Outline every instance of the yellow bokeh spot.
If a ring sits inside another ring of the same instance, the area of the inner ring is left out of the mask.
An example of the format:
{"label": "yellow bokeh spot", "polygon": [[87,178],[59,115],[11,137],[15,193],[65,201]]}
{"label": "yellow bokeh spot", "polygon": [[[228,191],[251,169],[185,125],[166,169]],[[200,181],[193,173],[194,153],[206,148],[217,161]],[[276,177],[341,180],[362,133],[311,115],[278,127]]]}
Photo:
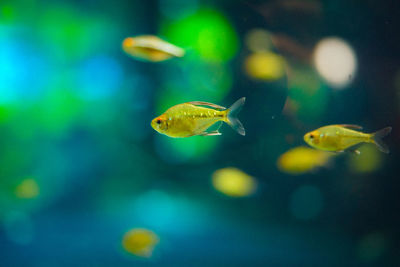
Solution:
{"label": "yellow bokeh spot", "polygon": [[153,232],[149,230],[141,228],[136,228],[126,232],[123,238],[122,243],[123,248],[128,252],[137,256],[147,258],[151,257],[155,246],[159,243],[159,237]]}
{"label": "yellow bokeh spot", "polygon": [[329,152],[321,151],[306,147],[301,146],[289,150],[280,156],[277,161],[277,165],[279,169],[283,172],[290,174],[295,175],[306,173],[311,171],[318,167],[327,165],[330,159],[334,154]]}
{"label": "yellow bokeh spot", "polygon": [[16,187],[15,191],[15,195],[19,198],[30,199],[35,198],[39,195],[40,191],[39,185],[37,183],[34,179],[29,178],[24,180]]}
{"label": "yellow bokeh spot", "polygon": [[285,62],[283,57],[274,53],[270,52],[258,52],[250,55],[246,58],[245,63],[245,69],[247,74],[252,78],[267,81],[273,81],[281,78],[285,73]]}
{"label": "yellow bokeh spot", "polygon": [[382,166],[382,158],[383,154],[372,144],[365,144],[358,148],[359,152],[360,150],[360,155],[354,154],[350,154],[348,162],[349,167],[353,172],[364,173],[372,172],[378,169]]}
{"label": "yellow bokeh spot", "polygon": [[251,195],[255,190],[257,186],[256,180],[252,177],[248,175],[240,170],[232,167],[228,167],[215,171],[212,177],[212,183],[215,189],[226,195],[233,197],[241,197]]}

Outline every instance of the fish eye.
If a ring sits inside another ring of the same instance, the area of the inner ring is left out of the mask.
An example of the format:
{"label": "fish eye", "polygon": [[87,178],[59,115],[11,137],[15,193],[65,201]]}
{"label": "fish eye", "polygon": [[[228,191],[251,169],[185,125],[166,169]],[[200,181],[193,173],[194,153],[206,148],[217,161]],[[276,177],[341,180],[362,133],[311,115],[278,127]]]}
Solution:
{"label": "fish eye", "polygon": [[313,139],[314,137],[314,135],[312,134],[310,134],[310,138]]}
{"label": "fish eye", "polygon": [[161,124],[161,119],[157,119],[156,123],[159,124]]}

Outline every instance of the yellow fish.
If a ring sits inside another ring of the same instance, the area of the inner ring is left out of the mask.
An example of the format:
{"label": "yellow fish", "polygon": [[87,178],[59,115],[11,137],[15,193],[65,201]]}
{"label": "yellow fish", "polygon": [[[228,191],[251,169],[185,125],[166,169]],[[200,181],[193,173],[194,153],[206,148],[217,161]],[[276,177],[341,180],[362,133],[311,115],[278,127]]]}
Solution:
{"label": "yellow fish", "polygon": [[129,55],[133,57],[155,62],[163,61],[173,57],[183,57],[185,53],[183,49],[174,45],[163,40],[158,37],[149,35],[142,35],[144,36],[129,37],[123,40],[122,46],[123,50]]}
{"label": "yellow fish", "polygon": [[[333,125],[322,127],[304,135],[304,141],[311,146],[318,149],[327,151],[342,152],[358,144],[363,143],[373,143],[377,146],[379,150],[385,153],[389,153],[388,147],[383,143],[382,138],[389,134],[393,128],[387,127],[378,131],[374,133],[363,133],[358,131],[352,130],[355,129],[359,130],[363,127],[356,125],[341,124],[343,125]],[[359,151],[355,150],[358,155]]]}
{"label": "yellow fish", "polygon": [[32,199],[37,197],[40,193],[40,189],[38,183],[33,179],[29,178],[24,180],[16,187],[15,192],[16,196],[20,198],[27,199]]}
{"label": "yellow fish", "polygon": [[128,252],[133,254],[137,256],[144,257],[148,258],[151,257],[155,246],[159,243],[159,237],[153,232],[147,229],[139,228],[134,228],[124,234],[123,238],[122,243],[123,248]]}
{"label": "yellow fish", "polygon": [[212,183],[215,189],[226,195],[233,197],[241,197],[248,196],[252,194],[256,191],[257,185],[257,181],[251,176],[236,168],[232,167],[224,168],[218,170],[213,173],[212,178]]}
{"label": "yellow fish", "polygon": [[278,158],[277,163],[278,168],[283,172],[295,175],[309,172],[319,167],[327,165],[334,154],[329,152],[321,151],[306,147],[300,146],[291,149],[284,153]]}
{"label": "yellow fish", "polygon": [[244,136],[245,134],[245,130],[241,123],[236,116],[236,115],[244,104],[245,98],[243,97],[236,101],[230,108],[226,109],[226,108],[212,103],[196,101],[176,105],[168,109],[166,112],[152,120],[151,125],[157,132],[164,134],[170,137],[179,138],[188,137],[198,135],[208,136],[215,135],[222,135],[218,130],[209,132],[205,131],[210,127],[217,122],[225,122],[240,134]]}

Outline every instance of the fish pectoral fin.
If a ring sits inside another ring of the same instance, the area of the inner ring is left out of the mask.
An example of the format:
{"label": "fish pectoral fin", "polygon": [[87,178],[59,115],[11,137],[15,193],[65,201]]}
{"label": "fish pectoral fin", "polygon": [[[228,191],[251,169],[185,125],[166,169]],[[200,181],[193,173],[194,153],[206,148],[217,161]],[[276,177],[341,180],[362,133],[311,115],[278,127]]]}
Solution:
{"label": "fish pectoral fin", "polygon": [[217,131],[205,132],[204,132],[198,135],[205,136],[213,136],[222,135],[222,133],[221,133],[216,130]]}
{"label": "fish pectoral fin", "polygon": [[362,153],[357,149],[348,149],[347,151],[354,154],[359,155]]}
{"label": "fish pectoral fin", "polygon": [[339,124],[337,125],[345,128],[354,129],[356,129],[361,130],[362,128],[362,126],[350,124]]}
{"label": "fish pectoral fin", "polygon": [[354,148],[350,148],[342,152],[348,152],[358,155],[362,154],[361,153],[358,149]]}
{"label": "fish pectoral fin", "polygon": [[217,132],[218,132],[218,131],[222,125],[223,123],[224,122],[220,121],[218,126],[216,130],[214,131]]}
{"label": "fish pectoral fin", "polygon": [[227,107],[220,106],[212,103],[199,101],[193,101],[191,102],[187,102],[187,104],[191,104],[197,106],[206,106],[218,109],[225,110],[226,108]]}

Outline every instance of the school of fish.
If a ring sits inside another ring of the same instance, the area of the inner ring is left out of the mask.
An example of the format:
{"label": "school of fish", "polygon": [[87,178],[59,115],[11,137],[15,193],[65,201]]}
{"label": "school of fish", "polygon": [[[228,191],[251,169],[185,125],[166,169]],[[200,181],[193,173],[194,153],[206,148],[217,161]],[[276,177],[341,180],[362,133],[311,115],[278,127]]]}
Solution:
{"label": "school of fish", "polygon": [[[211,136],[222,135],[219,131],[220,124],[217,129],[210,131],[208,130],[213,124],[225,122],[229,125],[241,135],[245,136],[245,130],[242,124],[236,116],[244,104],[246,98],[242,97],[229,108],[227,108],[212,103],[200,101],[194,101],[176,105],[170,108],[162,114],[151,121],[151,125],[153,129],[162,134],[175,138],[182,138],[196,136]],[[338,152],[351,151],[359,154],[359,150],[353,148],[360,143],[372,143],[376,145],[381,152],[389,153],[388,147],[383,143],[382,138],[389,134],[392,128],[387,127],[374,133],[365,133],[355,130],[361,130],[362,126],[347,124],[338,124],[336,125],[330,125],[319,128],[304,135],[304,141],[309,145],[315,149],[323,151]],[[123,40],[122,45],[123,50],[129,55],[137,59],[155,62],[163,61],[175,57],[184,57],[185,50],[159,38],[160,37],[149,35],[141,35],[143,36],[129,37]],[[301,153],[305,154],[311,158],[317,156],[303,149]],[[293,157],[286,156],[284,159]]]}
{"label": "school of fish", "polygon": [[[391,132],[392,128],[387,127],[372,133],[361,133],[362,126],[347,124],[335,124],[321,127],[305,134],[302,139],[312,148],[301,146],[290,149],[279,157],[276,163],[279,170],[287,174],[296,175],[311,172],[318,168],[329,165],[333,156],[346,151],[360,154],[357,145],[364,143],[373,143],[382,152],[389,153],[389,149],[382,140],[386,136]],[[223,123],[227,123],[240,135],[245,136],[245,130],[237,115],[245,103],[245,97],[242,97],[228,108],[212,103],[200,101],[193,101],[175,105],[171,107],[151,121],[151,127],[159,133],[174,138],[184,138],[196,136],[217,136],[223,134],[218,130]],[[185,55],[185,50],[163,40],[156,36],[148,35],[129,37],[122,41],[122,49],[130,56],[139,60],[154,62],[159,62]],[[231,166],[215,171],[212,177],[212,183],[216,190],[230,197],[242,197],[254,193],[257,183],[253,177]],[[155,245],[159,242],[158,236],[149,230],[145,229],[133,229],[125,234],[122,244],[126,251],[140,257],[151,257]],[[213,125],[218,125],[216,129],[210,130]]]}

